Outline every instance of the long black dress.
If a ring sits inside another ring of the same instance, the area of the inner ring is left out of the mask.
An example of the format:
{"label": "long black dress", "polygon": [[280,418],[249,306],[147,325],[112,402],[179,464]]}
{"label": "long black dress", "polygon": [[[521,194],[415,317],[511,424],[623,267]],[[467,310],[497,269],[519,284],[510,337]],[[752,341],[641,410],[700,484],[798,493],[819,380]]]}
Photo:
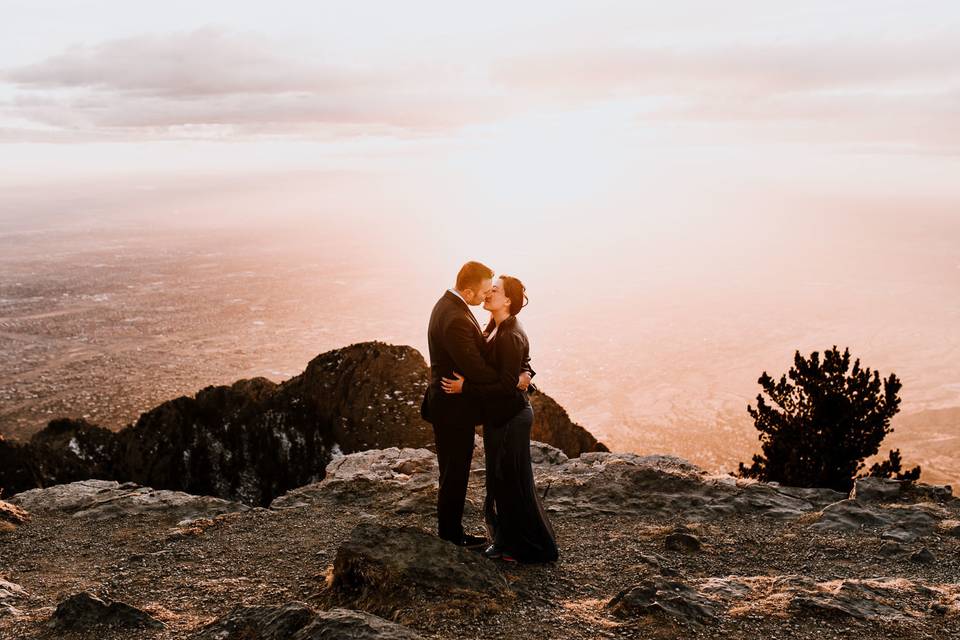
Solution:
{"label": "long black dress", "polygon": [[[496,545],[521,562],[550,562],[559,557],[554,531],[543,507],[534,479],[530,454],[530,432],[533,420],[533,412],[527,393],[515,388],[521,369],[529,369],[529,340],[515,316],[510,316],[497,327],[495,335],[486,342],[485,358],[500,373],[500,382],[492,384],[481,384],[465,380],[463,393],[480,396],[485,409],[483,435],[485,452],[487,497],[485,503],[485,519],[489,534]],[[495,326],[491,320],[485,335],[490,335]]]}

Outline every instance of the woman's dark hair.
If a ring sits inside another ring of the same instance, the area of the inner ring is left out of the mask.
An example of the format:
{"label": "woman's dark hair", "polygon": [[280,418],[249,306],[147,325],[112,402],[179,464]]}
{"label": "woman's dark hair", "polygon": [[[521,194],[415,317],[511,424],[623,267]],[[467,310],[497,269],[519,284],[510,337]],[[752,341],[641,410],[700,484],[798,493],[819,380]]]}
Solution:
{"label": "woman's dark hair", "polygon": [[529,301],[525,293],[526,289],[522,282],[518,279],[514,277],[506,275],[501,275],[500,278],[503,284],[504,295],[510,300],[510,314],[516,316],[520,311]]}

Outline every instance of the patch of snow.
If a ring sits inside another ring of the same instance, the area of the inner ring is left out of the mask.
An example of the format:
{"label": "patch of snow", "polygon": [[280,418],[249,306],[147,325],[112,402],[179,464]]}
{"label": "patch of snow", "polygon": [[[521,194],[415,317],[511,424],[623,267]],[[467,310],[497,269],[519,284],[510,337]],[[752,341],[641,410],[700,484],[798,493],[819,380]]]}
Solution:
{"label": "patch of snow", "polygon": [[70,451],[72,452],[78,457],[85,460],[88,459],[82,453],[80,449],[79,444],[76,437],[72,437],[67,446]]}
{"label": "patch of snow", "polygon": [[285,432],[281,430],[276,432],[276,435],[279,441],[280,446],[282,453],[283,459],[289,459],[291,447],[291,443]]}

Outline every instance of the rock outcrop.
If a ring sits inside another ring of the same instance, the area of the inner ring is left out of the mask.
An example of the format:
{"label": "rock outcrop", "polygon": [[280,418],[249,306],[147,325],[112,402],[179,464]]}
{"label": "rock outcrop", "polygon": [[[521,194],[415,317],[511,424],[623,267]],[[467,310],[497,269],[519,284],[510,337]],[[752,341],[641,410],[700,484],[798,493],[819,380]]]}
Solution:
{"label": "rock outcrop", "polygon": [[264,504],[284,490],[321,478],[333,444],[329,424],[300,398],[290,398],[282,392],[280,386],[262,378],[239,381],[230,386],[208,387],[198,392],[194,398],[182,397],[165,403],[141,415],[136,424],[118,433],[120,442],[116,479],[150,486],[218,496],[255,505]]}
{"label": "rock outcrop", "polygon": [[210,496],[195,495],[177,491],[159,490],[130,483],[100,480],[85,480],[46,488],[29,490],[12,497],[11,503],[37,513],[49,510],[53,510],[72,514],[76,518],[88,518],[94,520],[107,520],[132,516],[159,515],[178,521],[202,518],[250,509],[246,505]]}
{"label": "rock outcrop", "polygon": [[[949,488],[885,479],[884,483],[905,502],[865,502],[865,492],[874,479],[858,481],[852,493],[860,492],[860,501],[829,489],[795,488],[710,474],[681,458],[602,452],[586,453],[577,458],[567,458],[562,452],[544,443],[531,442],[531,455],[537,484],[549,512],[582,515],[626,515],[706,521],[737,515],[755,515],[778,520],[795,520],[805,515],[814,531],[847,531],[874,530],[885,539],[909,543],[936,531],[947,532],[960,526],[943,506],[955,501]],[[363,504],[394,513],[430,513],[435,507],[438,466],[434,454],[427,449],[395,449],[362,451],[335,459],[329,466],[325,480],[301,487],[273,500],[271,508],[303,507],[317,501]],[[694,551],[700,542],[688,532],[678,528],[665,542],[670,548]],[[473,461],[473,473],[483,474],[483,445],[477,438]],[[934,497],[941,502],[907,502]]]}
{"label": "rock outcrop", "polygon": [[306,506],[320,500],[341,503],[359,504],[397,513],[426,513],[436,509],[438,467],[436,455],[427,449],[395,448],[365,451],[337,457],[329,464],[323,481],[295,489],[273,500],[269,507],[273,509]]}
{"label": "rock outcrop", "polygon": [[[81,455],[67,447],[53,447],[44,444],[40,441],[23,443],[6,439],[0,434],[0,495],[8,496],[27,489],[94,477],[93,469]],[[80,421],[58,421],[59,423],[70,422],[75,425],[78,431],[84,431],[89,425]]]}
{"label": "rock outcrop", "polygon": [[[0,440],[0,489],[10,494],[33,488],[91,478],[131,482],[147,486],[216,496],[253,505],[265,505],[288,490],[323,479],[327,464],[337,452],[351,453],[367,449],[433,446],[432,428],[419,416],[420,402],[430,374],[422,355],[412,348],[370,341],[327,352],[311,360],[303,373],[278,384],[264,378],[239,380],[231,385],[206,387],[192,397],[184,396],[164,403],[142,414],[136,423],[115,433],[80,420],[56,419],[25,444]],[[607,449],[583,428],[571,422],[564,409],[543,393],[531,396],[536,413],[533,435],[562,449],[569,456]]]}
{"label": "rock outcrop", "polygon": [[631,454],[597,452],[584,454],[557,464],[537,465],[536,482],[547,492],[546,505],[551,511],[587,514],[638,514],[683,517],[689,520],[708,520],[735,514],[754,513],[777,519],[787,519],[818,510],[844,497],[844,495],[827,489],[800,489],[742,480],[727,476],[714,476],[683,460],[669,456],[642,456]]}
{"label": "rock outcrop", "polygon": [[949,514],[942,506],[954,500],[950,486],[937,486],[884,478],[861,478],[856,481],[849,498],[830,504],[822,510],[812,528],[823,531],[855,531],[866,529],[878,531],[883,539],[900,542],[910,542],[933,533],[941,522],[949,519]]}
{"label": "rock outcrop", "polygon": [[117,458],[117,448],[119,440],[114,432],[89,423],[83,419],[62,418],[50,421],[44,429],[32,435],[30,442],[35,448],[39,448],[73,454],[83,462],[91,478],[106,478],[114,475],[114,465]]}

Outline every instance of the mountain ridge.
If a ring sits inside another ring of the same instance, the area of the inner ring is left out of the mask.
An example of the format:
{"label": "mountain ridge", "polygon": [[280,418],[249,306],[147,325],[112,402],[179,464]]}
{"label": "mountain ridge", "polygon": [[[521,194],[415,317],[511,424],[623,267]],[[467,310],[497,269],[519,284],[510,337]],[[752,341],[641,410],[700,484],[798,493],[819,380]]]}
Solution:
{"label": "mountain ridge", "polygon": [[[26,443],[0,439],[0,488],[7,495],[27,489],[91,478],[114,480],[235,500],[254,505],[264,505],[287,490],[321,480],[334,453],[393,447],[432,447],[432,427],[419,416],[420,400],[429,381],[429,370],[422,355],[411,347],[374,341],[354,344],[313,357],[302,373],[279,383],[260,377],[239,380],[229,385],[203,387],[195,395],[173,398],[141,414],[136,422],[114,433],[82,419],[61,418],[52,421]],[[536,414],[531,437],[553,444],[570,456],[608,449],[582,427],[572,422],[564,409],[543,392],[530,396]]]}

